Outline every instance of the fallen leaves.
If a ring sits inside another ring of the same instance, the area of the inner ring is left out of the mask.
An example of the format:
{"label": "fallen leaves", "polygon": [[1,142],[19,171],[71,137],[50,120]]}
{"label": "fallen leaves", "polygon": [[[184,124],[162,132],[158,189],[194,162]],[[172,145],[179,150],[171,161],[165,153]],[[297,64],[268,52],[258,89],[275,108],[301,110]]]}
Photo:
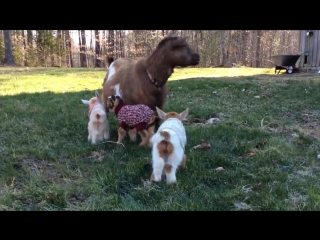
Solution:
{"label": "fallen leaves", "polygon": [[104,157],[101,152],[93,151],[91,153],[92,157],[99,161],[102,161],[103,157]]}
{"label": "fallen leaves", "polygon": [[252,187],[252,190],[257,190],[262,188],[262,183],[260,182],[256,184],[255,183]]}
{"label": "fallen leaves", "polygon": [[214,124],[220,121],[220,119],[218,118],[212,118],[208,119],[206,123],[210,124]]}
{"label": "fallen leaves", "polygon": [[222,167],[219,167],[215,169],[218,173],[219,172],[226,170]]}
{"label": "fallen leaves", "polygon": [[249,152],[244,156],[248,157],[252,157],[256,155],[256,152],[252,151]]}
{"label": "fallen leaves", "polygon": [[207,150],[211,148],[211,145],[204,140],[202,138],[202,140],[201,144],[195,146],[191,149],[200,149]]}
{"label": "fallen leaves", "polygon": [[258,148],[260,148],[264,146],[268,143],[268,141],[265,141],[261,142],[257,142],[255,147]]}

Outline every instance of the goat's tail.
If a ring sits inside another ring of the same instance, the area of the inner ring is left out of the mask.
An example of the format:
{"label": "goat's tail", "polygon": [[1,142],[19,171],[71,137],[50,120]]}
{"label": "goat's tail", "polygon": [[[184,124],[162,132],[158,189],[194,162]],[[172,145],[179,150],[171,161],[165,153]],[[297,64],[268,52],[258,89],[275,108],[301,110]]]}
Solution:
{"label": "goat's tail", "polygon": [[100,122],[100,123],[105,121],[106,116],[107,118],[107,113],[102,109],[97,109],[97,113],[96,111],[94,118],[95,117],[96,122]]}
{"label": "goat's tail", "polygon": [[160,131],[160,135],[162,139],[163,138],[158,144],[158,148],[160,155],[162,155],[164,157],[171,155],[174,151],[174,147],[172,143],[170,141],[170,136],[169,132],[165,131]]}
{"label": "goat's tail", "polygon": [[109,67],[114,60],[114,57],[110,56],[107,56],[106,63],[107,61],[107,68],[109,68]]}

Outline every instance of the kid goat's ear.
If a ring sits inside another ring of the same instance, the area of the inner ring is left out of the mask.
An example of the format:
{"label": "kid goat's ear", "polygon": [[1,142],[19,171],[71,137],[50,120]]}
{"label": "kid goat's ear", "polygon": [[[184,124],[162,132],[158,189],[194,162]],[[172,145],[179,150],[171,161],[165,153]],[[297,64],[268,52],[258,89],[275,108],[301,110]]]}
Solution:
{"label": "kid goat's ear", "polygon": [[80,100],[84,103],[82,104],[89,105],[89,101],[88,100],[84,100],[82,99]]}
{"label": "kid goat's ear", "polygon": [[189,108],[186,109],[186,110],[179,114],[180,115],[180,119],[182,120],[186,120],[186,116],[187,117],[189,112]]}
{"label": "kid goat's ear", "polygon": [[100,99],[100,95],[99,95],[98,91],[95,91],[95,96],[99,99]]}
{"label": "kid goat's ear", "polygon": [[166,115],[166,113],[162,111],[162,110],[157,107],[156,106],[156,110],[159,118],[164,119]]}

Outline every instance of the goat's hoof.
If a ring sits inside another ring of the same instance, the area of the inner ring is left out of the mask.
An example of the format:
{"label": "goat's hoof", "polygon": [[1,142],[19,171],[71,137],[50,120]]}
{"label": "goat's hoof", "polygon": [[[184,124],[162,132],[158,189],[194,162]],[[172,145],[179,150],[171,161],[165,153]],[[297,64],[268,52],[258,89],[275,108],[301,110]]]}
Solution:
{"label": "goat's hoof", "polygon": [[176,184],[177,184],[177,181],[167,181],[167,185]]}
{"label": "goat's hoof", "polygon": [[160,178],[156,179],[156,178],[153,173],[150,178],[151,181],[153,182],[157,182],[157,183],[161,182],[161,175]]}
{"label": "goat's hoof", "polygon": [[146,147],[149,146],[145,143],[142,142],[138,145],[142,147]]}

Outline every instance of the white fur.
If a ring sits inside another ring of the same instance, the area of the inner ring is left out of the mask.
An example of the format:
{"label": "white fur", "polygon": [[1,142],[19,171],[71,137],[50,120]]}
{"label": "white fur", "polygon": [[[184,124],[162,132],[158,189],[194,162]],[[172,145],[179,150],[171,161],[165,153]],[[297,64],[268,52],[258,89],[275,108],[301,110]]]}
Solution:
{"label": "white fur", "polygon": [[[93,145],[99,141],[108,140],[110,136],[109,133],[109,123],[107,118],[107,114],[102,104],[99,102],[91,111],[89,118],[88,127],[88,140],[89,142],[90,140]],[[90,106],[91,103],[93,98],[92,97],[89,101],[81,99],[82,102],[86,105]],[[101,118],[97,119],[96,115],[99,114]]]}
{"label": "white fur", "polygon": [[113,65],[114,62],[112,62],[108,69],[108,77],[106,81],[109,81],[111,78],[115,73],[115,69]]}
{"label": "white fur", "polygon": [[[172,120],[174,119],[170,118],[163,122],[156,133],[152,136],[150,140],[150,144],[152,144],[152,153],[153,181],[159,182],[161,179],[162,173],[166,164],[170,164],[172,167],[170,174],[165,172],[167,184],[176,183],[177,181],[176,176],[176,172],[177,168],[181,165],[184,155],[184,150],[186,142],[185,130],[180,120],[178,119]],[[165,159],[160,156],[158,148],[158,144],[165,138],[159,134],[162,131],[168,132],[170,136],[170,141],[173,146],[174,150],[172,154]],[[157,108],[158,116],[163,119],[166,114]],[[185,119],[188,114],[188,109],[180,114],[181,119]],[[175,123],[180,126],[176,126],[180,130],[182,125],[182,131],[176,132],[173,126],[174,122]],[[185,141],[181,141],[181,137],[179,134],[185,135],[182,138],[185,138]]]}
{"label": "white fur", "polygon": [[120,89],[120,84],[117,84],[111,87],[112,88],[115,90],[115,95],[121,96],[122,98],[122,91]]}
{"label": "white fur", "polygon": [[176,133],[170,129],[165,129],[161,131],[167,131],[170,135],[170,141],[174,147],[174,151],[166,160],[160,157],[159,152],[157,147],[158,143],[162,141],[164,138],[157,132],[150,140],[153,145],[152,150],[152,162],[154,181],[159,182],[157,181],[161,181],[161,178],[163,170],[165,166],[165,164],[170,164],[172,167],[170,174],[165,172],[167,184],[175,183],[177,181],[176,178],[176,171],[179,166],[183,160],[184,150],[181,146],[180,141]]}

